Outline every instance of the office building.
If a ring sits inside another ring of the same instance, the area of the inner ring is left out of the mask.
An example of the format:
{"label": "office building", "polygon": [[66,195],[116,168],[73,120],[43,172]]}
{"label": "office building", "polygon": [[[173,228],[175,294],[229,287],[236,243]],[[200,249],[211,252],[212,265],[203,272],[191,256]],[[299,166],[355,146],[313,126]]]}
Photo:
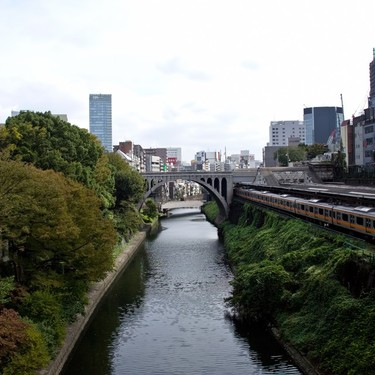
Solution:
{"label": "office building", "polygon": [[268,146],[281,146],[286,147],[290,145],[289,143],[297,139],[300,141],[297,143],[305,143],[305,125],[303,121],[295,120],[293,121],[271,121],[269,129],[269,142]]}
{"label": "office building", "polygon": [[177,147],[168,147],[167,149],[166,147],[167,155],[167,162],[168,170],[172,170],[179,171],[181,167],[181,162],[182,162],[181,158],[182,152],[181,153],[181,148]]}
{"label": "office building", "polygon": [[373,59],[370,63],[369,69],[370,71],[370,92],[368,104],[369,107],[375,107],[375,47],[373,50]]}
{"label": "office building", "polygon": [[112,152],[112,99],[110,94],[89,94],[89,119],[90,133],[96,136],[101,142],[103,146],[107,152]]}
{"label": "office building", "polygon": [[333,151],[338,150],[340,146],[340,127],[344,119],[343,110],[341,107],[310,107],[308,108],[304,108],[304,122],[306,130],[306,140],[305,144],[309,145],[316,144],[328,144],[332,152]]}

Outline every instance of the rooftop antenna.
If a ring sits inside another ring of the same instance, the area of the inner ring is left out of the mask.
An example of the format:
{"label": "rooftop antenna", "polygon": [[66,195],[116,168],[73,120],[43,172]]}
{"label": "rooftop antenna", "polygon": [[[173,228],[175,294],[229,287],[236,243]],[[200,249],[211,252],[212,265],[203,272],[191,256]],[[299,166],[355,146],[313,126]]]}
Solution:
{"label": "rooftop antenna", "polygon": [[343,117],[345,120],[344,111],[343,96],[341,93],[340,95],[341,101],[341,105],[343,113]]}

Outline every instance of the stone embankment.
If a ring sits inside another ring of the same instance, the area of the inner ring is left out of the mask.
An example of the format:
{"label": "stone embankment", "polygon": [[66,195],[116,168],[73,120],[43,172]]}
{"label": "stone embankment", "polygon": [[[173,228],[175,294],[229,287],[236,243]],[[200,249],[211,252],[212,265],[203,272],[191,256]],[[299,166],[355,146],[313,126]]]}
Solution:
{"label": "stone embankment", "polygon": [[107,276],[104,280],[94,284],[89,291],[88,298],[89,302],[85,309],[85,314],[78,317],[78,320],[68,327],[66,337],[62,347],[54,360],[49,366],[49,367],[40,371],[38,375],[56,375],[60,373],[63,367],[75,345],[91,318],[102,298],[113,283],[129,263],[146,238],[147,234],[144,230],[133,236],[123,251],[116,260],[114,268]]}

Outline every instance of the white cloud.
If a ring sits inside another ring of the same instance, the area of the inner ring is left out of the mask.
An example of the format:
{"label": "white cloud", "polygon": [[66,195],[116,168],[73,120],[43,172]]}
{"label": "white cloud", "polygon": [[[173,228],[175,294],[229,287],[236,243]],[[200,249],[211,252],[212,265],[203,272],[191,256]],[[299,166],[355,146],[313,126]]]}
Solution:
{"label": "white cloud", "polygon": [[113,100],[113,143],[129,139],[145,147],[182,147],[184,158],[189,161],[198,150],[227,150],[228,155],[248,148],[260,160],[262,147],[267,144],[269,123],[273,120],[302,119],[303,106],[341,105],[339,94],[343,94],[346,118],[364,107],[369,89],[368,67],[375,43],[372,24],[362,14],[374,14],[375,6],[374,0],[364,0],[360,3],[347,0],[294,0],[258,2],[243,0],[150,0],[108,1],[90,0],[57,2],[45,0],[0,0],[2,47],[0,78],[0,122],[4,122],[11,109],[26,109],[67,113],[70,121],[88,129],[88,99],[90,93],[111,93]]}

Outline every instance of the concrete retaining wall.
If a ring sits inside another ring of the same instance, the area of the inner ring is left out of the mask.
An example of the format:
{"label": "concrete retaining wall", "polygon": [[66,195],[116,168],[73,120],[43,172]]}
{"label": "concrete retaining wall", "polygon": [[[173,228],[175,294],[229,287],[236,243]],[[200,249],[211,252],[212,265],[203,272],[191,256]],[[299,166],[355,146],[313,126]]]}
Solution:
{"label": "concrete retaining wall", "polygon": [[40,371],[38,375],[56,375],[60,373],[63,367],[75,345],[91,318],[102,298],[109,288],[128,264],[144,241],[146,237],[146,232],[138,232],[127,244],[122,254],[117,259],[113,271],[108,274],[106,278],[102,281],[94,284],[91,288],[88,296],[89,302],[85,309],[85,315],[78,317],[77,321],[68,327],[66,337],[62,347],[53,362],[47,368]]}

